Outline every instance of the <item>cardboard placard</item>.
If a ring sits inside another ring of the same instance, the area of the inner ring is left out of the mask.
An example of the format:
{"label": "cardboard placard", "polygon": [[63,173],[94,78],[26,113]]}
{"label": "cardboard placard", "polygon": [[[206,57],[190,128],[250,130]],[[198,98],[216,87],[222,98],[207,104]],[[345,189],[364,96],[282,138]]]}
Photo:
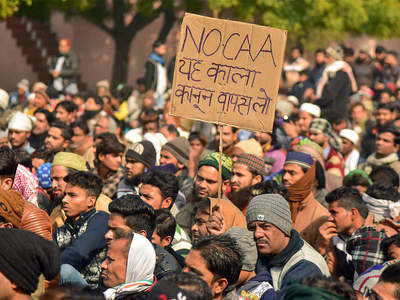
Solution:
{"label": "cardboard placard", "polygon": [[273,123],[287,37],[287,31],[274,28],[234,21],[218,19],[186,13],[181,28],[179,46],[177,52],[171,99],[170,114],[176,116],[221,124],[226,124],[242,128],[266,132],[271,132]]}

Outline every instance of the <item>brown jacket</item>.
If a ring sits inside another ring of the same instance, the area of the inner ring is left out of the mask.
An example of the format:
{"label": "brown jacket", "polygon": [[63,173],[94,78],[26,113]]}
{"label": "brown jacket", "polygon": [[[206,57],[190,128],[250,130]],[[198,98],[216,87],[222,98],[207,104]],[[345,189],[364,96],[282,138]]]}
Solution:
{"label": "brown jacket", "polygon": [[315,248],[316,246],[316,240],[318,236],[319,232],[319,227],[326,221],[330,214],[328,210],[317,201],[314,197],[312,191],[301,203],[296,219],[293,225],[293,229],[299,232],[300,236],[312,246]]}

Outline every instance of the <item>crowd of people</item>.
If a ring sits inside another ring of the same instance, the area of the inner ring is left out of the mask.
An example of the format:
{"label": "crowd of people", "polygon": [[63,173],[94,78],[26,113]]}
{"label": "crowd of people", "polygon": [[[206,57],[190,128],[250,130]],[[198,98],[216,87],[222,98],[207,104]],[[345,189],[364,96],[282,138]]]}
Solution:
{"label": "crowd of people", "polygon": [[[108,80],[98,81],[94,92],[79,91],[77,83],[78,61],[72,50],[70,40],[64,38],[59,41],[59,53],[48,62],[49,82],[31,84],[25,78],[18,81],[15,92],[0,90],[0,299],[225,299],[400,299],[400,160],[400,83],[397,53],[378,46],[374,49],[362,48],[357,52],[343,45],[315,51],[315,62],[307,62],[300,47],[294,47],[284,67],[273,132],[266,133],[178,118],[168,115],[174,64],[165,62],[166,45],[157,41],[144,67],[144,76],[133,85],[121,84],[112,89]],[[222,154],[218,149],[222,140]]]}

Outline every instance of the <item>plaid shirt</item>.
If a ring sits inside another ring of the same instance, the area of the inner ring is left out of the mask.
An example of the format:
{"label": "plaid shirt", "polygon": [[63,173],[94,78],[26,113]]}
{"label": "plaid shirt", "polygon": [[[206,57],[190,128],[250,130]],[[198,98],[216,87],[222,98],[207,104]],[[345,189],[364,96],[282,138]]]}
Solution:
{"label": "plaid shirt", "polygon": [[117,187],[119,183],[123,178],[124,177],[124,173],[122,169],[120,168],[114,174],[110,176],[104,184],[101,193],[107,196],[112,199],[114,199],[113,198],[117,191]]}
{"label": "plaid shirt", "polygon": [[382,242],[386,235],[383,231],[378,233],[374,227],[368,226],[363,226],[354,232],[348,240],[346,244],[346,249],[348,253],[352,256],[352,260],[355,270],[357,274],[361,274],[370,267],[374,265],[383,263],[385,259]]}

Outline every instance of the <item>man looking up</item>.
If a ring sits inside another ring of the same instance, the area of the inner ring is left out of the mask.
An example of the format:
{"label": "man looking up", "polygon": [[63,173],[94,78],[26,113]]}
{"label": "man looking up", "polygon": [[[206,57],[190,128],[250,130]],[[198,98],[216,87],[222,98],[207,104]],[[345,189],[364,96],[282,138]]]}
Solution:
{"label": "man looking up", "polygon": [[45,140],[45,145],[46,149],[55,152],[65,151],[69,146],[72,138],[73,136],[73,131],[70,126],[67,125],[58,121],[56,121],[52,123],[48,132],[48,135]]}
{"label": "man looking up", "polygon": [[16,112],[10,119],[8,123],[8,139],[11,145],[13,150],[21,149],[25,151],[29,154],[33,153],[35,149],[30,145],[29,140],[32,128],[32,122],[28,115],[20,112]]}
{"label": "man looking up", "polygon": [[138,181],[139,176],[150,168],[155,166],[156,160],[156,151],[152,143],[146,140],[139,142],[134,144],[129,147],[125,155],[125,170],[123,179],[118,183],[117,192],[117,198],[127,194],[136,194],[136,189],[138,184],[137,179]]}
{"label": "man looking up", "polygon": [[176,167],[177,171],[175,174],[178,180],[179,184],[179,189],[185,196],[187,198],[191,195],[193,188],[193,180],[189,177],[187,168],[188,164],[190,149],[190,144],[187,138],[179,137],[172,140],[164,145],[161,150],[160,157],[160,165],[172,164]]}
{"label": "man looking up", "polygon": [[282,179],[283,183],[290,191],[289,204],[291,212],[291,219],[293,223],[293,228],[309,243],[314,247],[318,234],[318,229],[326,220],[329,215],[328,210],[319,203],[315,198],[311,189],[315,181],[315,163],[311,155],[301,152],[293,151],[288,153],[285,161],[283,177]]}
{"label": "man looking up", "polygon": [[68,175],[63,179],[67,184],[65,192],[65,196],[62,201],[62,207],[67,217],[65,224],[57,229],[53,234],[53,238],[57,244],[61,251],[61,259],[60,286],[67,285],[89,286],[92,288],[97,288],[100,275],[100,265],[106,256],[106,241],[104,236],[107,231],[108,218],[108,214],[102,211],[96,211],[95,207],[96,199],[100,195],[102,183],[99,177],[89,172],[82,171],[78,171],[73,174]]}

